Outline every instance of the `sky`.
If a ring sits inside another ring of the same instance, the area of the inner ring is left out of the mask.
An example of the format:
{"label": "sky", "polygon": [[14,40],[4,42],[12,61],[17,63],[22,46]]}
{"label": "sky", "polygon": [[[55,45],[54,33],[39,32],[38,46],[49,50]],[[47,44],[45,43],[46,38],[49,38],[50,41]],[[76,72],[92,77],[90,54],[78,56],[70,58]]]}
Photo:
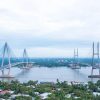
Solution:
{"label": "sky", "polygon": [[0,0],[0,47],[1,49],[5,42],[8,42],[9,45],[16,56],[21,56],[24,48],[26,48],[29,56],[32,57],[73,57],[73,52],[74,48],[79,48],[79,56],[82,57],[90,56],[91,49],[93,40],[96,44],[100,39],[100,0]]}

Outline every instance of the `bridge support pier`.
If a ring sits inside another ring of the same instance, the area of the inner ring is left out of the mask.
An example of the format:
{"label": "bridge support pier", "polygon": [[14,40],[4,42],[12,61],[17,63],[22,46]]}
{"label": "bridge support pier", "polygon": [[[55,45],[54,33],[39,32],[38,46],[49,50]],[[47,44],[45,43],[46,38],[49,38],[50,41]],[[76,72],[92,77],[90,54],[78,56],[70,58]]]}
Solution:
{"label": "bridge support pier", "polygon": [[4,68],[2,71],[2,75],[4,75]]}
{"label": "bridge support pier", "polygon": [[10,67],[8,70],[8,76],[10,76]]}
{"label": "bridge support pier", "polygon": [[14,78],[14,76],[11,76],[10,73],[10,69],[8,69],[8,73],[6,74],[5,74],[3,69],[2,71],[2,76],[1,74],[0,78]]}

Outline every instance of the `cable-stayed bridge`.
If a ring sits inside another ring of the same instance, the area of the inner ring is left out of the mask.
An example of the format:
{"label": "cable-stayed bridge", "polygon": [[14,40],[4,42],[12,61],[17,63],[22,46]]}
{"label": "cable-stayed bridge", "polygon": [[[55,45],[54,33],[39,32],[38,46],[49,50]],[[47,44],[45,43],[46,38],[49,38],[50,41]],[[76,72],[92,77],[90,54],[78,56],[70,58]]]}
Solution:
{"label": "cable-stayed bridge", "polygon": [[[13,55],[14,55],[13,51],[12,51],[7,42],[6,42],[1,50],[2,51],[0,55],[2,59],[1,62],[0,70],[2,71],[2,75],[0,77],[3,78],[10,78],[14,77],[10,75],[11,67],[13,67],[17,66],[21,69],[29,69],[33,66],[34,62],[30,62],[29,59],[26,49],[24,49],[23,54],[23,61],[16,61],[15,63],[11,63],[12,54]],[[6,70],[4,69],[8,69],[8,73],[6,76],[4,72]],[[6,63],[5,65],[5,61],[6,59]]]}
{"label": "cable-stayed bridge", "polygon": [[[1,61],[0,69],[2,73],[2,75],[0,77],[3,78],[10,78],[14,77],[10,75],[11,68],[13,67],[17,67],[24,70],[24,69],[27,70],[31,68],[33,66],[34,62],[30,61],[29,57],[28,56],[27,50],[25,49],[24,48],[22,59],[20,62],[17,57],[17,60],[12,63],[11,60],[15,55],[14,54],[12,50],[9,46],[7,42],[6,42],[0,51],[0,55]],[[97,43],[97,48],[96,48],[97,50],[95,51],[94,43],[93,42],[92,51],[92,58],[91,56],[92,61],[90,66],[92,66],[91,75],[88,77],[92,78],[91,77],[97,78],[99,77],[100,79],[100,66],[99,51],[99,43]],[[78,50],[77,48],[75,51],[74,49],[74,56],[72,61],[68,61],[71,66],[72,69],[80,69],[80,65],[78,57],[79,57]],[[93,70],[95,69],[99,69],[99,75],[93,75]],[[8,73],[6,76],[5,72],[5,69],[8,69]],[[95,62],[95,57],[93,56],[97,56],[97,62]],[[5,62],[6,60],[6,64]]]}

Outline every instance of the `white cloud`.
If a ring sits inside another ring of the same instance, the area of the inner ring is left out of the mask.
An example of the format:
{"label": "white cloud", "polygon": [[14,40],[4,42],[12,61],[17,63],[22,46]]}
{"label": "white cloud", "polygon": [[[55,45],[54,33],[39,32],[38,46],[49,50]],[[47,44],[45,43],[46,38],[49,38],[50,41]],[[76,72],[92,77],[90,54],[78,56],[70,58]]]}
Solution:
{"label": "white cloud", "polygon": [[[59,48],[54,48],[50,47],[52,48],[48,47],[39,47],[35,48],[30,48],[27,50],[29,57],[73,57],[74,52],[73,48],[65,48],[67,49]],[[92,49],[88,48],[79,48],[79,57],[91,57],[91,51],[90,50]],[[19,51],[18,52],[19,56],[22,56],[20,54],[23,52],[20,52],[20,53],[19,55]],[[84,51],[86,51],[85,53],[84,55]]]}
{"label": "white cloud", "polygon": [[[60,19],[57,21],[53,20],[52,16],[56,16],[57,17],[61,14],[59,13],[65,9],[69,9],[69,7],[73,7],[73,6],[76,1],[77,0],[71,0],[66,2],[66,0],[61,1],[61,0],[30,0],[23,0],[25,1],[17,0],[9,0],[9,3],[8,0],[3,0],[5,1],[0,1],[0,9],[5,9],[6,11],[7,12],[2,12],[0,18],[0,26],[4,28],[7,28],[7,30],[16,31],[27,30],[31,30],[35,29],[39,30],[40,33],[47,32],[58,31],[64,27],[67,26],[65,27],[77,26],[81,26],[81,22],[76,20],[71,21],[67,20],[63,19],[65,20]],[[6,2],[8,3],[5,3]]]}
{"label": "white cloud", "polygon": [[[100,39],[100,13],[100,7],[99,5],[100,1],[98,0],[51,0],[0,0],[0,37],[1,41],[8,41],[18,44],[27,43],[25,42],[20,43],[21,41],[19,40],[28,41],[32,40],[30,41],[35,40],[39,38],[41,42],[44,41],[45,37],[48,40],[54,41],[55,47],[50,45],[50,47],[48,41],[47,41],[44,43],[48,45],[48,47],[45,47],[48,52],[43,55],[46,55],[44,56],[53,54],[54,51],[58,52],[58,53],[54,55],[61,55],[60,52],[63,52],[62,56],[63,55],[64,55],[66,50],[62,51],[61,49],[56,48],[56,42],[59,43],[56,41],[63,41],[67,42],[68,41],[72,41],[72,44],[79,43],[76,41],[99,41]],[[64,44],[61,44],[63,42],[60,43],[59,48]],[[79,46],[80,48],[80,42],[77,46],[76,44],[77,48]],[[54,47],[54,50],[50,49],[52,47]],[[42,54],[41,52],[40,56]],[[68,47],[69,49],[69,44]],[[51,53],[49,52],[52,51]]]}

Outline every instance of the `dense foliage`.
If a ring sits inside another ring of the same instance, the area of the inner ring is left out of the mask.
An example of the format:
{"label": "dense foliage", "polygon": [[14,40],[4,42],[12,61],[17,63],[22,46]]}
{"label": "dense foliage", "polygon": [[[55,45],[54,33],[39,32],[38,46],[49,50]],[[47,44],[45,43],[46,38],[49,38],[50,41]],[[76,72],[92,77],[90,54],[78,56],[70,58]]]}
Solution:
{"label": "dense foliage", "polygon": [[[11,100],[32,100],[33,97],[36,100],[41,100],[41,94],[46,93],[50,93],[47,98],[44,99],[47,100],[100,100],[100,95],[94,95],[94,91],[96,93],[100,93],[100,80],[95,83],[89,82],[87,84],[83,83],[73,84],[75,83],[68,84],[65,80],[64,82],[60,82],[58,79],[56,83],[46,82],[42,83],[38,83],[38,81],[30,81],[26,83],[21,83],[18,81],[11,81],[10,83],[6,82],[1,82],[0,80],[0,89],[5,90],[15,91],[14,92],[14,94],[22,94],[21,96],[17,96],[13,99]],[[11,94],[6,94],[4,95],[0,95],[0,99],[1,98],[7,99],[10,98]],[[30,95],[28,96],[23,96],[25,95]]]}

